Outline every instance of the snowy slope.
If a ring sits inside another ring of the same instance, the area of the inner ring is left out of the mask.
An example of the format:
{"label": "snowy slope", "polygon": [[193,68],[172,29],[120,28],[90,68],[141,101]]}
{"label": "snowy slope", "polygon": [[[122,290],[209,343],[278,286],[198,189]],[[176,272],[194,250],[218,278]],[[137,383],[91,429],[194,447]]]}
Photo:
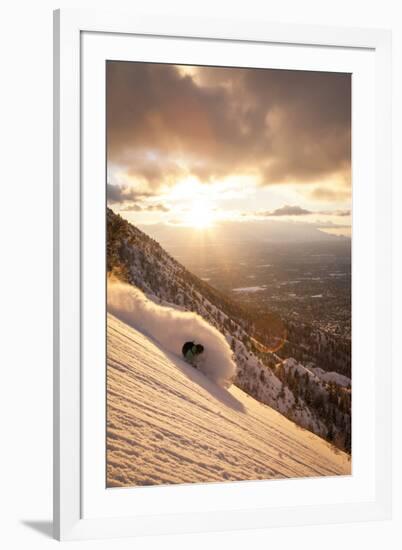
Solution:
{"label": "snowy slope", "polygon": [[273,478],[349,474],[351,466],[349,456],[308,431],[301,428],[271,408],[258,402],[233,385],[229,390],[222,388],[172,354],[166,352],[146,336],[109,314],[108,319],[108,367],[107,486],[123,486]]}
{"label": "snowy slope", "polygon": [[[251,310],[246,310],[233,300],[194,275],[172,257],[154,240],[108,208],[107,213],[107,246],[108,274],[142,291],[152,303],[181,311],[191,312],[199,315],[225,338],[233,353],[237,367],[234,384],[257,400],[273,408],[299,425],[332,442],[340,449],[350,451],[351,445],[351,391],[336,385],[339,381],[330,376],[327,380],[317,372],[313,374],[312,367],[321,366],[326,363],[312,361],[306,350],[314,344],[317,353],[330,357],[339,355],[340,347],[335,341],[328,342],[320,335],[313,334],[303,326],[292,326],[292,337],[286,341],[286,352],[282,348],[279,354],[271,350],[272,341],[267,338],[266,326],[262,332],[256,329],[254,322],[256,318]],[[311,368],[302,383],[294,379],[295,369],[277,368],[284,359],[291,359],[293,351],[298,362],[305,364],[307,359]],[[330,391],[323,391],[323,385],[332,384]],[[324,353],[322,349],[325,343],[330,349]],[[188,340],[192,340],[197,336],[193,334]],[[123,297],[124,304],[130,302]],[[133,326],[143,332],[138,326]]]}
{"label": "snowy slope", "polygon": [[328,383],[332,382],[342,387],[346,387],[346,388],[351,386],[351,379],[343,375],[336,372],[328,372],[318,367],[306,366],[298,362],[293,358],[287,358],[282,363],[286,369],[297,370],[301,376],[306,374],[318,384],[322,381]]}
{"label": "snowy slope", "polygon": [[318,367],[316,367],[311,369],[320,379],[326,382],[332,382],[337,384],[342,387],[351,387],[351,379],[343,375],[336,372],[328,372]]}

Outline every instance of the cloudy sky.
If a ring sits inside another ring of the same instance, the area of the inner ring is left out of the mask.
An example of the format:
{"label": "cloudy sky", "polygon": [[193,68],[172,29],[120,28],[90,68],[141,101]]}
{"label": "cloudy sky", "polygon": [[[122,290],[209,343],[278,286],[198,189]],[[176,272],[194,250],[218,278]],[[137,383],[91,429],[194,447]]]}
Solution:
{"label": "cloudy sky", "polygon": [[343,234],[350,234],[351,184],[351,82],[349,74],[258,69],[177,66],[173,65],[123,62],[107,62],[107,108],[108,204],[131,222],[142,225],[159,223],[186,226],[204,230],[226,221],[277,220],[313,224],[325,231]]}

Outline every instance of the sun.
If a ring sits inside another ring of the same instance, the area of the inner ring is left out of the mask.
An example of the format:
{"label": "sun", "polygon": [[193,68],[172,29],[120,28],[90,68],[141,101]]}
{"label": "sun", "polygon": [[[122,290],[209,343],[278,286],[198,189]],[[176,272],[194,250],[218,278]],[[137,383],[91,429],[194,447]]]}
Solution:
{"label": "sun", "polygon": [[205,203],[200,202],[193,205],[186,217],[186,223],[192,227],[199,229],[205,229],[209,228],[213,226],[214,219],[214,215],[213,211],[209,205]]}

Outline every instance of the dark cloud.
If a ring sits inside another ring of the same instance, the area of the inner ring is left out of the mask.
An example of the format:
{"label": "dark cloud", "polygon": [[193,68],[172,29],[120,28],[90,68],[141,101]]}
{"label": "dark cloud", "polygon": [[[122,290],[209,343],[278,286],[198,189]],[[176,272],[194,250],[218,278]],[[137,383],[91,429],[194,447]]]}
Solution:
{"label": "dark cloud", "polygon": [[340,209],[338,210],[331,210],[316,212],[317,214],[326,215],[330,215],[342,217],[350,216],[351,215],[351,211],[350,209],[346,209],[342,210]]}
{"label": "dark cloud", "polygon": [[145,207],[144,206],[144,210],[150,211],[154,211],[169,212],[170,210],[169,208],[161,204],[152,204],[154,205],[149,205]]}
{"label": "dark cloud", "polygon": [[129,202],[133,202],[144,199],[146,197],[151,196],[151,194],[146,192],[141,192],[137,191],[134,187],[130,187],[125,185],[120,186],[107,183],[107,200],[108,204],[122,203]]}
{"label": "dark cloud", "polygon": [[108,160],[124,167],[131,176],[144,181],[152,188],[174,183],[179,178],[191,174],[199,178],[204,183],[233,174],[248,174],[256,176],[262,185],[277,183],[314,183],[335,175],[346,184],[350,184],[351,137],[351,82],[349,74],[316,72],[251,69],[198,68],[195,78],[183,74],[173,65],[121,62],[107,62],[107,102]]}
{"label": "dark cloud", "polygon": [[120,207],[119,210],[124,212],[137,211],[135,212],[144,211],[150,211],[169,212],[170,210],[169,208],[161,204],[157,204],[145,205],[134,203],[130,203],[132,204],[127,204]]}
{"label": "dark cloud", "polygon": [[[341,210],[340,209],[336,210],[314,211],[308,210],[296,205],[284,205],[284,206],[274,210],[270,211],[262,211],[254,213],[259,217],[268,217],[291,216],[320,215],[337,216],[343,217],[348,216],[352,213],[349,209]],[[249,214],[243,214],[246,216]]]}
{"label": "dark cloud", "polygon": [[135,203],[131,203],[129,204],[125,204],[119,207],[119,211],[122,212],[138,212],[143,210],[143,208],[139,205]]}
{"label": "dark cloud", "polygon": [[171,210],[166,206],[160,203],[154,204],[149,204],[143,203],[146,199],[153,196],[152,193],[138,191],[133,187],[117,185],[107,184],[107,201],[109,205],[116,204],[120,205],[119,210],[127,212],[134,211],[138,212],[141,211],[151,211],[168,212]]}
{"label": "dark cloud", "polygon": [[263,212],[262,215],[265,216],[295,216],[312,214],[312,212],[308,210],[304,209],[299,206],[294,206],[286,205],[282,207],[272,211]]}

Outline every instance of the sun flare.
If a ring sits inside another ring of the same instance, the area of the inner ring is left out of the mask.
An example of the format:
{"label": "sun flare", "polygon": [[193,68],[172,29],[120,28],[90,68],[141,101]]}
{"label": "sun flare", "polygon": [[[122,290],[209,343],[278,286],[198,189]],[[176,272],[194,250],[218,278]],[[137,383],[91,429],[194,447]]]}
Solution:
{"label": "sun flare", "polygon": [[193,206],[186,217],[186,223],[192,227],[199,229],[205,229],[209,228],[213,226],[214,218],[214,214],[211,208],[207,204],[203,203],[198,203],[193,205]]}

